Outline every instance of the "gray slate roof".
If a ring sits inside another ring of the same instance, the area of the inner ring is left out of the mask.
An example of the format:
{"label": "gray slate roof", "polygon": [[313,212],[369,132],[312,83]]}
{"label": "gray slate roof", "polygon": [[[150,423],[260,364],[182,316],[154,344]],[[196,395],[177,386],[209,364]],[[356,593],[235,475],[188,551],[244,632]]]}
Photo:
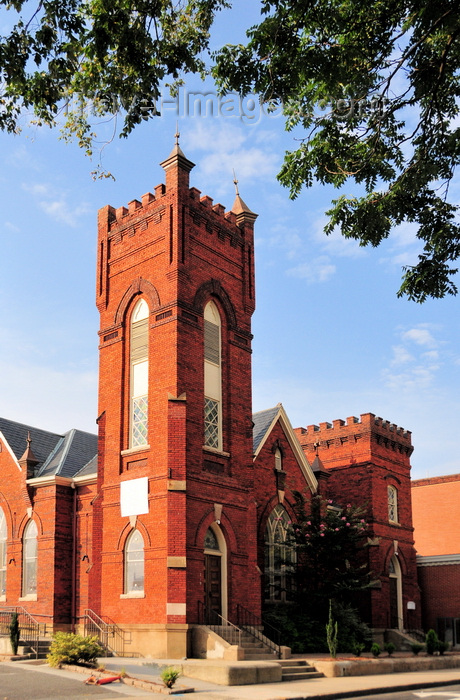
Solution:
{"label": "gray slate roof", "polygon": [[278,404],[277,406],[256,413],[252,415],[253,425],[253,453],[255,454],[268,429],[279,412],[280,408]]}
{"label": "gray slate roof", "polygon": [[0,417],[0,429],[17,459],[21,458],[27,447],[27,437],[30,432],[31,440],[31,450],[39,462],[35,469],[35,476],[46,476],[59,475],[65,477],[72,477],[81,472],[92,462],[92,470],[84,473],[94,473],[97,469],[93,461],[97,454],[97,435],[74,429],[62,435],[42,430],[6,419]]}

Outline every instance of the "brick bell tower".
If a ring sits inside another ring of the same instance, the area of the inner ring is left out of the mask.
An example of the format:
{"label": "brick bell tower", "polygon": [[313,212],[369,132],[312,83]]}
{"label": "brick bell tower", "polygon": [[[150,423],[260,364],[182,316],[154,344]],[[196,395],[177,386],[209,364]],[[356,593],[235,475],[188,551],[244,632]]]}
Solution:
{"label": "brick bell tower", "polygon": [[254,308],[253,226],[256,218],[237,193],[231,212],[189,185],[189,174],[194,165],[180,150],[177,135],[175,148],[161,165],[165,172],[165,184],[117,209],[107,205],[98,212],[97,306],[100,316],[99,443],[98,493],[93,502],[93,567],[91,571],[91,607],[97,614],[109,617],[127,632],[125,651],[176,659],[190,654],[190,628],[209,608],[231,619],[238,602],[257,614],[260,610],[260,586],[256,563],[256,511],[252,495],[251,318]]}

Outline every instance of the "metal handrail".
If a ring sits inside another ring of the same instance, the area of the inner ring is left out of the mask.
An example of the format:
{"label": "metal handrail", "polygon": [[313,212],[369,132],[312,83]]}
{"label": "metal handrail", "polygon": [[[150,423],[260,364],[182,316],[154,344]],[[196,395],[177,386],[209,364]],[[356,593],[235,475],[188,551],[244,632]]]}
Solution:
{"label": "metal handrail", "polygon": [[242,630],[236,625],[225,618],[214,610],[206,607],[202,601],[198,601],[198,616],[200,624],[202,624],[206,626],[217,634],[230,644],[241,646]]}
{"label": "metal handrail", "polygon": [[[17,612],[20,631],[20,640],[25,645],[31,648],[37,659],[39,652],[39,643],[41,627],[39,622],[24,608],[20,606],[13,606],[11,607],[4,607],[0,608],[0,636],[9,636],[9,629],[13,614]],[[46,622],[43,626],[43,633],[46,628]]]}
{"label": "metal handrail", "polygon": [[237,616],[237,624],[246,632],[269,648],[281,659],[281,632],[273,626],[238,603],[236,610]]}
{"label": "metal handrail", "polygon": [[121,656],[124,654],[125,634],[123,630],[114,622],[108,618],[103,619],[93,611],[85,608],[83,617],[84,625],[84,632],[85,636],[96,636],[103,647],[108,651],[112,653],[116,656]]}

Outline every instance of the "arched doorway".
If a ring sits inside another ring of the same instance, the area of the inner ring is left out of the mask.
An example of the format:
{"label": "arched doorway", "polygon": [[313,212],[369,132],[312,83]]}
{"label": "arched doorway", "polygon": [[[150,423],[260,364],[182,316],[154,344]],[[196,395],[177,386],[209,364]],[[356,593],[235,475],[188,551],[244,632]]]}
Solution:
{"label": "arched doorway", "polygon": [[212,623],[217,614],[227,618],[227,565],[226,546],[225,539],[219,526],[214,522],[207,530],[204,541],[204,583],[205,605],[208,621]]}
{"label": "arched doorway", "polygon": [[396,555],[393,555],[390,561],[389,566],[390,599],[390,628],[402,630],[403,628],[403,617],[402,594],[402,581],[400,564]]}

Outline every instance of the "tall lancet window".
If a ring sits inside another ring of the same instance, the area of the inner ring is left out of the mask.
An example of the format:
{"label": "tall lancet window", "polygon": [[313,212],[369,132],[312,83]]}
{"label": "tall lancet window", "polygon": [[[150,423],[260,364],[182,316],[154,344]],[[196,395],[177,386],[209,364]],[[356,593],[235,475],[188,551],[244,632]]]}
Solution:
{"label": "tall lancet window", "polygon": [[131,319],[130,368],[130,447],[140,447],[148,444],[148,325],[149,309],[145,300],[141,299],[135,306]]}
{"label": "tall lancet window", "polygon": [[37,527],[34,521],[30,520],[25,528],[23,538],[23,569],[22,596],[37,595],[37,536],[38,534]]}
{"label": "tall lancet window", "polygon": [[221,318],[215,303],[211,301],[206,306],[204,312],[204,442],[205,446],[220,450],[222,449],[222,383],[221,360]]}

